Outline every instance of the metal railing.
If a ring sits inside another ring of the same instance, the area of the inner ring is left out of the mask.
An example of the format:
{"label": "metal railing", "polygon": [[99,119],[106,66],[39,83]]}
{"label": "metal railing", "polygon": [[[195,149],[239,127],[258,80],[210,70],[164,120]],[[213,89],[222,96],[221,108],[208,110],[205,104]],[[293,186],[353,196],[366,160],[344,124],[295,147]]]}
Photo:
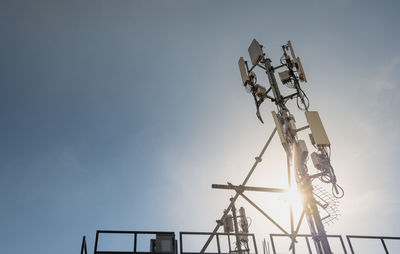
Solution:
{"label": "metal railing", "polygon": [[[254,252],[248,252],[249,254],[253,253],[254,254],[258,254],[255,237],[254,234],[242,233],[224,233],[202,232],[180,232],[179,240],[180,248],[180,254],[197,254],[201,253],[208,254],[228,254],[238,251],[236,250],[232,250],[231,241],[231,237],[241,236],[245,236],[253,238],[252,239]],[[203,235],[210,236],[212,235],[216,237],[217,248],[217,252],[194,252],[184,251],[183,248],[183,236],[186,235]],[[229,249],[229,252],[221,252],[220,236],[227,236]]]}
{"label": "metal railing", "polygon": [[[175,254],[176,249],[174,245],[172,252],[157,252],[147,251],[149,252],[143,251],[137,251],[137,236],[141,234],[154,235],[169,235],[173,236],[173,239],[175,239],[175,233],[173,232],[148,231],[126,231],[104,230],[98,230],[96,233],[94,252],[94,254],[161,254],[159,253],[166,254]],[[99,237],[101,234],[123,234],[132,235],[134,240],[133,245],[133,250],[129,251],[99,251],[98,249]]]}
{"label": "metal railing", "polygon": [[[94,250],[94,254],[170,254],[178,254],[175,237],[175,232],[155,231],[126,231],[104,230],[97,230],[96,234]],[[184,251],[184,243],[183,236],[189,235],[208,236],[214,235],[216,242],[217,252],[202,252],[205,254],[226,254],[239,253],[238,251],[232,248],[232,244],[231,237],[234,237],[233,242],[236,238],[236,236],[246,236],[249,238],[249,242],[253,242],[253,248],[250,249],[255,250],[250,253],[249,249],[241,251],[250,254],[258,254],[256,242],[254,234],[239,233],[239,234],[232,233],[195,232],[179,232],[179,254],[197,254],[202,253],[201,251],[197,252],[188,251]],[[147,235],[169,235],[173,237],[174,241],[173,252],[142,251],[137,251],[137,243],[138,235],[142,234]],[[133,249],[126,251],[112,251],[98,250],[99,236],[105,234],[123,234],[132,235],[133,241]],[[357,253],[352,243],[351,239],[367,239],[380,240],[382,247],[387,254],[389,253],[385,240],[400,240],[400,237],[382,236],[347,235],[346,237],[351,253],[352,254]],[[309,253],[312,254],[312,235],[308,234],[297,234],[295,238],[304,238],[306,242],[307,248]],[[270,234],[271,245],[273,254],[276,254],[276,248],[274,240],[274,237],[288,237],[288,234]],[[228,252],[221,252],[221,236],[227,236],[227,239],[229,248]],[[341,235],[327,235],[328,238],[336,238],[340,240],[340,243],[344,253],[348,253]],[[82,241],[80,254],[87,254],[87,249],[86,236],[83,236]],[[311,243],[309,242],[311,237]]]}
{"label": "metal railing", "polygon": [[355,239],[373,239],[380,240],[384,249],[386,254],[390,253],[389,252],[387,248],[386,244],[384,240],[400,240],[400,237],[396,237],[380,236],[369,236],[351,235],[347,235],[346,237],[352,254],[355,254],[354,249],[350,239],[352,238]]}
{"label": "metal railing", "polygon": [[[310,237],[312,240],[312,235],[308,234],[298,234],[297,233],[296,238],[301,237],[301,238],[305,238],[307,247],[309,254],[312,254],[312,250],[311,245],[309,239]],[[288,235],[286,234],[270,234],[270,238],[272,247],[273,254],[276,254],[276,250],[274,241],[274,237],[288,237]],[[338,238],[340,241],[342,247],[345,254],[347,254],[347,252],[343,239],[341,235],[327,235],[328,241],[330,237],[331,238]]]}

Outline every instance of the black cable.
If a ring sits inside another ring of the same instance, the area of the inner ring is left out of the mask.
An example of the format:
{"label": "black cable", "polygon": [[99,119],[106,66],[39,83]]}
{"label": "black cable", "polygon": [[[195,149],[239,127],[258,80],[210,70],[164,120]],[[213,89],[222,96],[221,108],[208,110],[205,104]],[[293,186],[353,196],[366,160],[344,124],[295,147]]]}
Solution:
{"label": "black cable", "polygon": [[280,59],[280,63],[283,65],[287,65],[287,63],[283,63],[282,60],[284,59],[284,55],[282,55],[282,57]]}
{"label": "black cable", "polygon": [[339,199],[343,197],[344,196],[344,192],[343,188],[339,185],[335,183],[335,184],[332,185],[332,193],[335,198]]}
{"label": "black cable", "polygon": [[297,103],[297,107],[301,110],[304,111],[308,111],[309,105],[310,105],[308,96],[306,94],[301,88],[299,84],[299,89],[298,93],[299,91],[305,99],[304,103],[302,102],[301,102],[304,106],[304,108],[300,106],[299,101],[299,97],[302,98],[299,96],[297,96],[296,103]]}

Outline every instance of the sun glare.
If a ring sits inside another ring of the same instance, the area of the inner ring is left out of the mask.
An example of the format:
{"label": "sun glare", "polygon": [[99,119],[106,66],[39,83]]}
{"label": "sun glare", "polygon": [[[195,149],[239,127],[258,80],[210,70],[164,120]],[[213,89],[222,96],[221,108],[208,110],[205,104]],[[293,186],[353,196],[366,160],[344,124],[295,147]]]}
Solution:
{"label": "sun glare", "polygon": [[302,196],[300,192],[294,187],[292,187],[285,192],[284,196],[284,200],[290,204],[288,205],[292,205],[294,212],[297,213],[302,211],[303,204],[302,206]]}

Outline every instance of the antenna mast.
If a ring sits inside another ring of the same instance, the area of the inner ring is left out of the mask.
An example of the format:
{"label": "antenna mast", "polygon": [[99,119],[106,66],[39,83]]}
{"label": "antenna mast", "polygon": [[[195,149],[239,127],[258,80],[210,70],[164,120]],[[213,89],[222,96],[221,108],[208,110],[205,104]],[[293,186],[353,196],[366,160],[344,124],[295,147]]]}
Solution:
{"label": "antenna mast", "polygon": [[[260,212],[287,236],[291,238],[291,252],[295,253],[296,238],[304,216],[306,217],[317,253],[322,254],[332,254],[323,222],[325,218],[321,218],[320,209],[326,210],[330,203],[320,199],[319,190],[313,186],[313,181],[318,179],[324,183],[332,185],[332,193],[335,198],[341,198],[344,194],[343,190],[337,183],[335,173],[330,161],[330,143],[317,111],[309,111],[309,99],[300,86],[300,82],[307,82],[305,74],[299,57],[296,57],[290,40],[282,47],[283,53],[278,66],[273,66],[271,61],[263,51],[263,46],[254,39],[248,49],[251,61],[251,68],[242,56],[238,63],[243,85],[253,96],[256,107],[256,116],[263,123],[260,111],[260,106],[265,100],[269,100],[275,104],[278,112],[272,111],[272,115],[276,126],[268,140],[242,185],[236,186],[229,183],[225,185],[213,185],[212,188],[225,189],[234,189],[236,194],[231,200],[230,204],[217,224],[213,232],[215,234],[223,223],[226,217],[232,209],[237,198],[241,196]],[[246,196],[242,192],[247,191],[282,192],[292,189],[292,173],[296,182],[297,188],[302,197],[303,212],[295,229],[293,218],[293,210],[290,204],[290,233],[282,227]],[[278,132],[279,137],[287,156],[288,184],[288,189],[253,187],[246,186],[246,184],[258,163],[259,163],[275,132]],[[288,101],[296,98],[298,108],[305,112],[308,125],[297,129],[294,116],[290,112],[286,105]],[[305,141],[298,138],[297,133],[310,128],[309,138],[316,151],[311,154],[311,159],[318,173],[310,174],[307,165],[308,151]],[[267,89],[257,83],[257,77],[254,72],[254,68],[261,68],[267,75],[270,87]],[[284,96],[281,92],[274,74],[277,69],[284,69],[278,73],[282,84],[295,90],[294,93]],[[201,253],[207,248],[214,235],[211,235],[203,247]]]}

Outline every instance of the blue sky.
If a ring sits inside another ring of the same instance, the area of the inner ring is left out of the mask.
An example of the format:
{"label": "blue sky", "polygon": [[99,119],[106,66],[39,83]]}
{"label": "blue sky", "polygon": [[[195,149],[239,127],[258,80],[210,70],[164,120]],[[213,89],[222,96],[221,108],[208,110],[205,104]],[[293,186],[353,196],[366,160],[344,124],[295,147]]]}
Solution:
{"label": "blue sky", "polygon": [[[35,253],[78,253],[82,234],[88,236],[90,250],[96,229],[108,229],[195,231],[210,231],[226,206],[230,193],[209,188],[212,183],[241,182],[273,128],[269,113],[275,106],[266,102],[262,107],[265,124],[261,125],[256,118],[252,98],[242,89],[237,63],[239,56],[247,57],[247,48],[253,38],[261,42],[275,65],[279,61],[281,45],[290,39],[303,63],[309,82],[303,87],[311,100],[311,109],[319,111],[332,144],[332,159],[338,178],[346,193],[341,203],[341,219],[327,229],[329,233],[400,235],[398,186],[399,100],[399,82],[397,78],[400,68],[399,4],[394,1],[254,1],[13,1],[1,0],[0,5],[0,164],[0,245],[3,253],[23,253],[31,250]],[[285,178],[283,150],[276,139],[250,184],[257,185],[282,185]],[[276,230],[247,206],[249,215],[262,222],[252,225],[259,239]],[[280,202],[275,198],[264,202],[262,198],[254,196],[268,212],[268,202]],[[304,121],[304,116],[291,105],[300,126]]]}

